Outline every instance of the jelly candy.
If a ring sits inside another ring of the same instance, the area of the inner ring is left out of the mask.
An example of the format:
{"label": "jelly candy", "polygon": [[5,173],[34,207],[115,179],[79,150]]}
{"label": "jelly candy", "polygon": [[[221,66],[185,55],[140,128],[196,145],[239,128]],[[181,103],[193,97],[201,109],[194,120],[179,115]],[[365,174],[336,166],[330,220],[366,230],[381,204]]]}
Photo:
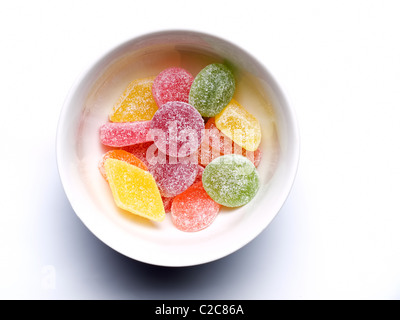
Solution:
{"label": "jelly candy", "polygon": [[162,197],[163,205],[164,205],[164,209],[166,213],[170,213],[171,212],[171,208],[174,197]]}
{"label": "jelly candy", "polygon": [[151,120],[154,114],[158,110],[157,104],[153,98],[152,89],[154,77],[149,77],[147,78],[135,80],[130,83],[114,106],[109,116],[110,121],[115,122],[123,122],[142,121]]}
{"label": "jelly candy", "polygon": [[242,149],[242,156],[246,157],[248,159],[253,163],[256,168],[258,167],[261,161],[263,154],[259,146],[255,151],[249,151],[243,148]]}
{"label": "jelly candy", "polygon": [[105,161],[104,166],[108,180],[115,202],[117,206],[134,214],[156,221],[162,221],[165,217],[165,213],[163,203],[158,189],[154,179],[150,173],[128,163],[120,160],[110,158]]}
{"label": "jelly candy", "polygon": [[165,103],[173,101],[179,101],[183,102],[188,103],[190,89],[194,78],[189,72],[182,68],[173,67],[165,70],[158,74],[154,81],[152,88],[153,96],[156,102],[159,107],[163,106]]}
{"label": "jelly candy", "polygon": [[[215,125],[214,118],[210,118],[207,122],[205,126],[205,130],[203,139],[201,144],[198,150],[198,161],[200,165],[205,166],[209,163],[214,159],[222,155],[224,148],[224,142],[226,142],[224,135],[217,129]],[[231,148],[232,142],[228,137],[229,141],[229,145]]]}
{"label": "jelly candy", "polygon": [[199,231],[209,226],[214,220],[218,214],[220,209],[220,204],[211,199],[204,189],[202,183],[203,182],[198,182],[179,195],[175,197],[172,203],[171,212],[172,222],[180,231],[193,232]]}
{"label": "jelly candy", "polygon": [[150,146],[154,144],[153,140],[148,142],[132,145],[123,147],[121,148],[126,151],[131,153],[139,159],[147,166],[149,165],[149,163],[147,157],[147,151]]}
{"label": "jelly candy", "polygon": [[195,179],[194,184],[198,182],[202,181],[202,176],[204,171],[204,167],[200,165],[198,165],[198,170],[197,175]]}
{"label": "jelly candy", "polygon": [[243,148],[238,145],[225,135],[216,127],[215,122],[215,118],[210,118],[207,122],[205,126],[205,132],[203,140],[201,145],[198,151],[198,160],[200,165],[204,166],[208,165],[211,161],[218,157],[222,155],[229,154],[240,154],[248,158],[257,168],[261,160],[262,154],[260,148],[254,151],[249,151]]}
{"label": "jelly candy", "polygon": [[240,146],[249,151],[255,151],[258,147],[261,141],[261,128],[258,120],[234,99],[233,99],[215,118],[215,123],[218,129]]}
{"label": "jelly candy", "polygon": [[202,180],[204,188],[210,197],[219,204],[229,207],[237,207],[247,204],[256,194],[259,188],[259,178],[255,167],[251,161],[240,155],[233,154],[221,156],[212,161],[204,170]]}
{"label": "jelly candy", "polygon": [[232,140],[223,134],[216,126],[215,122],[215,118],[213,117],[214,118],[209,118],[207,122],[206,121],[205,129],[207,129],[208,133],[209,139],[212,138],[209,142],[210,147],[214,149],[221,154],[224,154],[225,150],[230,152],[232,148]]}
{"label": "jelly candy", "polygon": [[195,180],[198,172],[198,165],[195,163],[179,161],[182,159],[167,156],[164,161],[160,161],[160,156],[155,159],[159,161],[149,164],[149,171],[153,176],[160,190],[161,195],[164,197],[172,197],[181,193],[191,186]]}
{"label": "jelly candy", "polygon": [[[260,182],[256,167],[260,162],[262,154],[259,148],[261,137],[261,129],[258,120],[237,102],[233,97],[235,90],[235,79],[231,70],[225,65],[216,63],[207,66],[201,70],[195,78],[183,68],[175,67],[165,69],[156,76],[136,80],[131,82],[120,97],[109,115],[110,123],[104,124],[100,129],[100,139],[102,144],[119,149],[106,152],[99,164],[99,170],[110,186],[115,203],[120,208],[155,221],[163,221],[166,212],[171,212],[172,223],[181,231],[192,232],[201,230],[209,226],[218,215],[221,205],[228,207],[238,207],[249,203],[255,196],[260,186]],[[210,118],[205,125],[203,117]]]}
{"label": "jelly candy", "polygon": [[104,154],[102,159],[99,164],[99,170],[101,174],[106,181],[108,180],[106,174],[104,166],[106,160],[110,158],[119,160],[124,161],[130,164],[138,167],[146,171],[148,171],[148,169],[146,165],[139,159],[133,155],[133,154],[123,150],[111,150]]}
{"label": "jelly candy", "polygon": [[235,80],[233,75],[229,68],[222,64],[210,64],[200,71],[193,81],[189,96],[189,104],[193,105],[200,113],[203,117],[213,117],[222,111],[225,106],[231,101],[235,90]]}
{"label": "jelly candy", "polygon": [[108,146],[115,147],[120,147],[127,146],[150,141],[152,140],[151,136],[149,132],[151,124],[151,121],[136,121],[138,122],[116,123],[107,123],[100,127],[100,139],[103,144]]}
{"label": "jelly candy", "polygon": [[176,157],[184,157],[196,152],[201,142],[204,126],[204,121],[198,111],[192,106],[183,102],[176,101],[172,102],[168,102],[159,109],[154,116],[151,122],[151,131],[155,144],[160,151],[168,155]]}
{"label": "jelly candy", "polygon": [[177,158],[167,157],[166,163],[158,162],[149,165],[149,170],[153,176],[160,190],[161,195],[165,197],[172,197],[181,193],[193,184],[196,178],[198,171],[198,165],[189,162],[183,163],[184,162],[179,162]]}

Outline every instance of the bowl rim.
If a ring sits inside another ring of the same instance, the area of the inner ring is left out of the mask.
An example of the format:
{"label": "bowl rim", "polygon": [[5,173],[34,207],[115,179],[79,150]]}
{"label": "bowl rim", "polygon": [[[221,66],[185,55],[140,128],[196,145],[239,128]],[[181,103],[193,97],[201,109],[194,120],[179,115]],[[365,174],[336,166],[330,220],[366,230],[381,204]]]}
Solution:
{"label": "bowl rim", "polygon": [[[75,213],[86,227],[101,241],[116,251],[132,259],[153,265],[173,267],[181,267],[198,265],[211,262],[227,256],[240,249],[256,238],[260,233],[266,229],[277,215],[285,203],[292,189],[298,170],[300,159],[300,138],[298,120],[294,109],[288,100],[287,92],[284,94],[280,86],[273,75],[258,58],[244,49],[227,39],[207,33],[203,32],[186,29],[170,29],[143,33],[132,37],[114,46],[99,56],[86,67],[76,79],[68,92],[63,104],[58,120],[56,136],[56,156],[57,168],[64,191]],[[290,146],[291,160],[290,170],[285,174],[286,178],[284,186],[279,194],[281,196],[275,202],[274,214],[268,222],[260,225],[249,235],[245,237],[233,247],[232,246],[227,250],[222,253],[214,254],[206,258],[199,257],[186,261],[168,261],[168,262],[146,257],[134,257],[121,250],[110,237],[110,235],[105,228],[95,228],[81,212],[79,202],[72,192],[73,187],[67,183],[67,173],[65,168],[62,164],[62,157],[63,153],[61,141],[62,134],[65,130],[66,118],[73,106],[72,102],[78,90],[84,83],[85,78],[94,72],[99,65],[120,50],[136,42],[146,39],[151,36],[171,35],[172,34],[180,34],[201,36],[224,42],[227,45],[234,48],[251,59],[262,68],[262,72],[268,76],[269,84],[272,88],[277,98],[285,109],[285,120],[288,124],[288,128],[290,131],[290,141],[292,142]]]}

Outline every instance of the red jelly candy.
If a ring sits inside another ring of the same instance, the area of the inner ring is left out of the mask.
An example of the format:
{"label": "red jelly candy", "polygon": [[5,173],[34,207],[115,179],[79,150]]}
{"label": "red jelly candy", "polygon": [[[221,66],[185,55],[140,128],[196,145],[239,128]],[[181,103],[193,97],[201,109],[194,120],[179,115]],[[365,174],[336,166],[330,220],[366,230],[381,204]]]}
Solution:
{"label": "red jelly candy", "polygon": [[205,168],[200,165],[198,165],[198,172],[196,178],[194,182],[195,183],[202,181],[202,176],[205,169]]}
{"label": "red jelly candy", "polygon": [[[210,118],[205,125],[205,133],[202,142],[198,151],[198,160],[200,165],[204,166],[208,165],[211,161],[218,157],[222,155],[225,149],[232,149],[232,140],[224,135],[216,126],[215,123],[214,118]],[[225,143],[227,145],[225,148]]]}
{"label": "red jelly candy", "polygon": [[201,181],[201,178],[203,178],[204,167],[203,167],[200,165],[198,165],[197,168],[197,172],[196,181],[195,179],[193,183],[196,183]]}
{"label": "red jelly candy", "polygon": [[171,208],[174,197],[162,197],[162,201],[164,206],[164,209],[166,213],[170,213],[171,212]]}
{"label": "red jelly candy", "polygon": [[171,215],[173,224],[180,230],[188,232],[194,232],[199,231],[209,226],[214,220],[218,214],[221,206],[212,199],[210,197],[204,189],[202,182],[198,182],[179,195],[174,198],[171,209]]}
{"label": "red jelly candy", "polygon": [[131,153],[138,158],[147,166],[149,165],[149,162],[147,158],[147,151],[150,146],[154,144],[151,140],[150,142],[147,142],[133,145],[124,147],[122,149],[126,151]]}
{"label": "red jelly candy", "polygon": [[192,106],[186,103],[177,101],[165,103],[155,114],[151,122],[151,132],[155,144],[159,150],[165,154],[175,157],[184,157],[196,152],[201,143],[204,129],[204,120],[198,111]]}
{"label": "red jelly candy", "polygon": [[262,157],[262,152],[259,146],[255,151],[249,151],[243,148],[242,149],[242,155],[247,158],[253,163],[256,168],[258,167],[261,161]]}
{"label": "red jelly candy", "polygon": [[188,103],[190,89],[193,82],[194,78],[189,72],[184,69],[176,67],[172,67],[165,70],[158,74],[153,83],[152,90],[153,96],[156,102],[159,107],[163,106],[165,103],[173,101],[179,101]]}
{"label": "red jelly candy", "polygon": [[151,141],[151,136],[149,132],[151,124],[151,121],[136,121],[138,122],[115,123],[110,122],[103,125],[100,129],[100,139],[102,144],[113,147],[120,147],[132,145],[146,142]]}

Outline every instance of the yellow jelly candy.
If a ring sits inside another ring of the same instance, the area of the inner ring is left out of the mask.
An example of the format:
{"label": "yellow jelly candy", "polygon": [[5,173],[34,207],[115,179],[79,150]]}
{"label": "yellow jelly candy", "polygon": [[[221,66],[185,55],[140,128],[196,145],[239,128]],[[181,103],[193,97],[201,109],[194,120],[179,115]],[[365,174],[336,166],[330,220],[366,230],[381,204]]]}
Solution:
{"label": "yellow jelly candy", "polygon": [[215,123],[217,128],[223,133],[243,148],[249,151],[255,151],[258,147],[261,141],[261,128],[258,120],[243,107],[236,100],[232,99],[228,105],[215,117]]}
{"label": "yellow jelly candy", "polygon": [[165,217],[165,213],[162,199],[155,181],[152,175],[146,171],[121,160],[120,160],[110,158],[106,160],[104,165],[107,177],[115,202],[117,206],[134,214],[156,221],[162,221]]}
{"label": "yellow jelly candy", "polygon": [[131,82],[120,97],[116,104],[115,104],[109,117],[110,121],[115,122],[127,122],[151,120],[158,109],[158,107],[153,97],[152,88],[155,77],[146,78],[135,80]]}

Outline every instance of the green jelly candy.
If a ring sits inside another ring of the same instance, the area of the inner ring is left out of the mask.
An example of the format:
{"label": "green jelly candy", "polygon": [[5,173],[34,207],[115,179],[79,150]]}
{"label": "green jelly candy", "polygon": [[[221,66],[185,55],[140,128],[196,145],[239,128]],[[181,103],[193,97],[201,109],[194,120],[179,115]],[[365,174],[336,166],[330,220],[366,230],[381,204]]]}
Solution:
{"label": "green jelly candy", "polygon": [[222,64],[210,64],[200,71],[193,81],[189,96],[189,103],[196,108],[203,117],[213,117],[221,112],[228,104],[233,97],[235,90],[235,79],[229,68]]}
{"label": "green jelly candy", "polygon": [[258,174],[255,167],[251,161],[241,155],[231,154],[229,155],[225,155],[217,158],[207,165],[203,173],[202,180],[204,188],[210,197],[216,202],[227,207],[238,207],[246,204],[252,200],[258,191],[260,183]]}

